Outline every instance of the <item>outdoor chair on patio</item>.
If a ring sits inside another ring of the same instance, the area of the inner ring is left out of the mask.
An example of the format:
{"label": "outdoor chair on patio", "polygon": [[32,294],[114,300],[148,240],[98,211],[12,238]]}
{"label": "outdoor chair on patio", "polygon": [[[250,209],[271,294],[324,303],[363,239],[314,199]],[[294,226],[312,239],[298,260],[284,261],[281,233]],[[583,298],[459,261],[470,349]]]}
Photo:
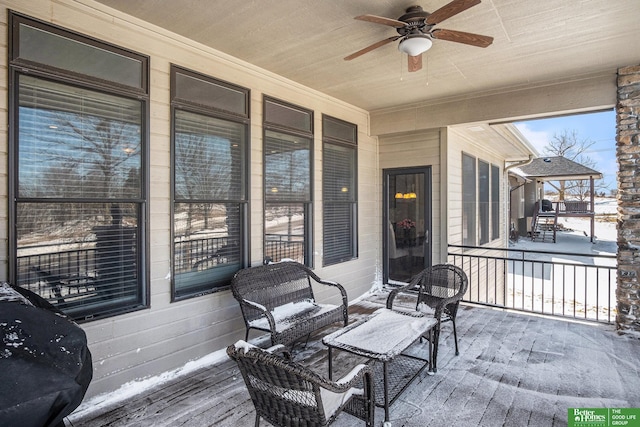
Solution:
{"label": "outdoor chair on patio", "polygon": [[402,287],[394,289],[387,298],[387,308],[392,309],[395,298],[400,293],[409,293],[417,296],[416,303],[416,310],[424,312],[432,312],[438,323],[434,329],[433,340],[433,362],[432,371],[437,372],[438,347],[441,325],[444,322],[452,321],[455,346],[455,354],[459,355],[456,326],[455,321],[459,305],[468,287],[468,279],[466,273],[459,267],[449,264],[438,264],[426,268],[411,279],[410,283]]}
{"label": "outdoor chair on patio", "polygon": [[[309,268],[297,262],[285,261],[243,269],[236,273],[231,283],[231,290],[241,309],[246,329],[245,340],[249,340],[249,333],[252,329],[270,333],[271,345],[280,344],[291,345],[300,339],[308,339],[309,335],[327,326],[339,322],[345,327],[348,323],[348,302],[346,290],[339,283],[321,279]],[[339,299],[339,304],[317,302],[314,295],[314,286],[329,288],[335,299]]]}
{"label": "outdoor chair on patio", "polygon": [[[290,360],[285,346],[280,344],[264,350],[241,340],[227,348],[227,353],[238,365],[256,410],[255,426],[258,427],[261,417],[276,426],[326,426],[332,423],[339,414],[344,411],[364,420],[366,425],[370,427],[374,426],[374,393],[371,368],[364,364],[358,365],[341,379],[334,382],[320,376],[301,365]],[[284,351],[284,358],[275,353],[280,351]]]}

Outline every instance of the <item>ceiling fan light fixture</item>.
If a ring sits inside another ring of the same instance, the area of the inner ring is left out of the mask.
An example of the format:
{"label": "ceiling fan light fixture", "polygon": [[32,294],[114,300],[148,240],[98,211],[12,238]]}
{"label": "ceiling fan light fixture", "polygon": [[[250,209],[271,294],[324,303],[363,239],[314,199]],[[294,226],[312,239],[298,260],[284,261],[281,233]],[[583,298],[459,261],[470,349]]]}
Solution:
{"label": "ceiling fan light fixture", "polygon": [[425,52],[431,48],[432,44],[431,38],[427,35],[423,34],[410,34],[403,38],[400,42],[398,46],[398,50],[410,56],[417,56]]}

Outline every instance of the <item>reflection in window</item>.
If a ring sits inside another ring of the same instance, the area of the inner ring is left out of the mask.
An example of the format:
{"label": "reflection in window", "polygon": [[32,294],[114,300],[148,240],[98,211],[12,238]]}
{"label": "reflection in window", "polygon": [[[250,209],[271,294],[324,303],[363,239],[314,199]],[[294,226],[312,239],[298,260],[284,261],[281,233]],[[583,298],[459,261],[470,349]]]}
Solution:
{"label": "reflection in window", "polygon": [[[72,88],[66,85],[28,76],[20,76],[18,169],[19,173],[18,197],[64,198],[71,197],[97,199],[116,197],[121,198],[141,198],[140,168],[141,164],[141,140],[140,127],[142,111],[140,101],[104,94],[86,89]],[[65,103],[62,109],[59,104],[62,98]]]}
{"label": "reflection in window", "polygon": [[[138,303],[141,296],[137,279],[140,260],[138,244],[139,205],[128,200],[140,200],[142,192],[140,146],[141,102],[70,87],[27,76],[20,76],[19,105],[17,205],[16,228],[19,284],[28,284],[69,314],[79,318],[126,305]],[[59,99],[65,99],[64,109],[58,107]]]}
{"label": "reflection in window", "polygon": [[[66,57],[56,58],[57,74],[48,74],[46,61],[39,68],[41,78],[30,75],[22,62],[18,68],[11,64],[11,76],[14,82],[11,96],[17,106],[10,150],[13,179],[11,214],[14,233],[11,245],[15,262],[11,280],[45,298],[69,315],[79,320],[98,318],[136,309],[146,304],[144,258],[145,197],[144,184],[145,116],[147,97],[140,94],[140,84],[147,69],[148,58],[129,52],[129,61],[138,74],[132,87],[127,88],[128,81],[120,82],[117,93],[92,89],[93,74],[71,74],[63,81],[57,77],[67,69],[78,71],[77,64],[64,62]],[[41,47],[37,43],[58,43],[64,30],[56,29],[57,35],[48,32],[46,24],[38,23],[39,30],[34,30],[29,19],[11,14],[11,19],[22,21],[20,26],[10,26],[19,40],[22,55],[27,55]],[[88,39],[82,49],[101,55],[105,61],[122,60],[122,52],[116,48]],[[42,57],[33,57],[30,61],[40,61]],[[33,33],[39,37],[27,37]]]}
{"label": "reflection in window", "polygon": [[[222,94],[216,100],[233,99],[229,107],[230,112],[239,114],[248,110],[242,105],[238,105],[237,93],[243,93],[242,103],[247,103],[248,91],[240,88],[232,88],[213,79],[178,67],[172,66],[176,86],[172,91],[177,95],[173,99],[173,241],[173,280],[174,298],[194,296],[228,285],[232,277],[245,263],[243,255],[246,237],[245,227],[246,205],[246,147],[248,142],[246,118],[231,119],[220,114],[217,110],[203,107],[201,98],[194,95],[206,91]],[[227,98],[223,93],[227,90],[231,92]],[[215,106],[219,108],[225,107],[224,103]],[[189,85],[195,85],[196,90]]]}
{"label": "reflection in window", "polygon": [[265,199],[264,234],[264,256],[266,262],[276,262],[287,259],[311,265],[311,179],[311,142],[313,136],[311,132],[293,132],[285,127],[290,125],[309,126],[313,121],[311,112],[290,105],[280,104],[274,100],[268,99],[266,121],[270,121],[269,127],[282,127],[277,130],[264,130],[264,192]]}
{"label": "reflection in window", "polygon": [[271,131],[265,131],[265,154],[265,257],[273,262],[277,262],[283,259],[291,259],[304,264],[305,254],[306,205],[310,200],[310,140],[299,137]]}

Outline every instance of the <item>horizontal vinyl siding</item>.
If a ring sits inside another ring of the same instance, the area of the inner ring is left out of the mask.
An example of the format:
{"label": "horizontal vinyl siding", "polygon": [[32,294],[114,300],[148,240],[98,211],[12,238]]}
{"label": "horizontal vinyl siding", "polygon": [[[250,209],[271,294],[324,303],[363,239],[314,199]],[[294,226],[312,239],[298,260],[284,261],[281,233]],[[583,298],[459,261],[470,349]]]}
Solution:
{"label": "horizontal vinyl siding", "polygon": [[[315,119],[314,160],[314,231],[315,271],[320,277],[344,284],[351,301],[369,290],[379,276],[377,248],[380,244],[380,179],[376,139],[369,136],[368,116],[366,112],[211,49],[88,0],[30,0],[3,1],[0,13],[3,76],[0,91],[3,129],[7,129],[7,8],[15,11],[150,56],[150,193],[149,197],[150,309],[143,310],[81,325],[87,334],[93,358],[94,376],[87,397],[114,390],[126,383],[178,368],[188,362],[224,348],[244,336],[244,327],[237,302],[225,291],[171,303],[170,268],[171,227],[170,208],[170,96],[169,68],[172,63],[251,89],[250,194],[250,261],[253,266],[262,263],[263,204],[262,173],[262,100],[264,94],[313,110]],[[353,261],[322,268],[322,201],[321,196],[322,128],[319,121],[323,113],[358,125],[359,258]],[[7,278],[7,171],[2,167],[0,177],[4,184],[0,186],[0,219],[3,225],[0,234],[0,278]],[[0,160],[6,165],[7,141],[6,130],[0,146]],[[332,293],[322,290],[316,295],[319,300],[335,300]]]}
{"label": "horizontal vinyl siding", "polygon": [[395,168],[430,166],[432,175],[432,228],[431,239],[433,252],[432,257],[433,263],[437,263],[446,258],[446,253],[440,253],[442,220],[441,215],[441,196],[440,192],[441,178],[440,155],[441,150],[440,129],[413,133],[380,137],[379,147],[380,165],[380,170]]}
{"label": "horizontal vinyl siding", "polygon": [[[495,152],[495,147],[485,146],[486,142],[478,143],[458,135],[455,131],[449,131],[448,136],[449,149],[448,154],[448,180],[449,244],[462,245],[462,153],[472,156],[477,160],[481,160],[500,167],[500,237],[482,246],[488,247],[504,247],[506,230],[505,219],[505,210],[508,204],[507,184],[503,172],[504,159]],[[475,259],[470,265],[465,264],[465,269],[469,278],[469,289],[465,298],[484,303],[500,303],[504,301],[504,273],[502,264],[495,268],[489,267]],[[472,252],[475,256],[486,254],[496,256],[495,251],[491,252],[484,251],[479,249]],[[496,140],[496,145],[501,141]]]}
{"label": "horizontal vinyl siding", "polygon": [[[488,163],[499,167],[500,173],[500,238],[489,242],[486,246],[499,247],[504,246],[506,231],[505,213],[509,204],[506,179],[503,172],[504,158],[495,153],[493,147],[484,148],[482,144],[475,143],[450,131],[448,135],[448,151],[447,155],[448,167],[448,192],[449,226],[450,230],[449,237],[449,244],[462,245],[462,153],[466,154]],[[496,144],[501,143],[498,138]]]}

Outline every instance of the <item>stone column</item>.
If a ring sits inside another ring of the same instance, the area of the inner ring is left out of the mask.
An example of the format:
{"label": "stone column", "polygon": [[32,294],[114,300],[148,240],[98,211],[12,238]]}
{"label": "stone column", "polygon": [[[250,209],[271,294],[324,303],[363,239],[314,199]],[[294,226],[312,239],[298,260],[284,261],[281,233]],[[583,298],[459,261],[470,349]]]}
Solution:
{"label": "stone column", "polygon": [[616,291],[618,312],[616,320],[618,330],[640,332],[640,189],[640,65],[623,67],[618,70],[617,88],[617,156],[619,167],[617,179],[618,187],[617,199],[618,203],[618,251],[617,255],[618,267],[617,289]]}

